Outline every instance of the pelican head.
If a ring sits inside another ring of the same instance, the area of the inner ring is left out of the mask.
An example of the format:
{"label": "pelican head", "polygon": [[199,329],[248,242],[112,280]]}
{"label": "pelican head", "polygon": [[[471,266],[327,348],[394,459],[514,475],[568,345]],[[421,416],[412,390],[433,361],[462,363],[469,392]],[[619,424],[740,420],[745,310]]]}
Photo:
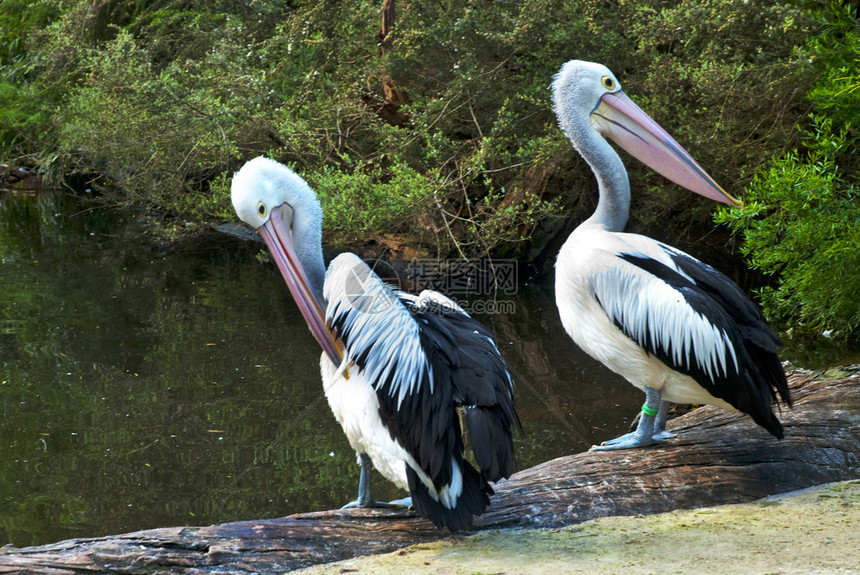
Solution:
{"label": "pelican head", "polygon": [[239,217],[246,223],[259,231],[269,248],[302,314],[315,337],[335,364],[340,362],[340,354],[325,323],[323,308],[323,285],[325,273],[321,241],[322,211],[315,193],[305,181],[286,166],[265,157],[258,157],[248,162],[234,175],[231,187],[232,203]]}
{"label": "pelican head", "polygon": [[[309,220],[314,221],[321,227],[322,211],[315,193],[303,179],[284,165],[265,157],[258,157],[247,162],[234,176],[231,187],[232,203],[240,219],[253,228],[257,230],[269,222],[273,208],[286,207],[291,213],[297,209]],[[286,213],[282,216],[289,216],[288,225],[292,226],[292,215]]]}
{"label": "pelican head", "polygon": [[677,184],[710,199],[731,205],[743,205],[740,201],[728,194],[704,170],[670,135],[623,93],[620,83],[612,72],[602,64],[573,60],[566,63],[555,77],[552,86],[554,103],[560,126],[570,137],[575,147],[585,156],[583,147],[587,141],[588,131],[594,131],[613,141],[626,151],[651,168]]}

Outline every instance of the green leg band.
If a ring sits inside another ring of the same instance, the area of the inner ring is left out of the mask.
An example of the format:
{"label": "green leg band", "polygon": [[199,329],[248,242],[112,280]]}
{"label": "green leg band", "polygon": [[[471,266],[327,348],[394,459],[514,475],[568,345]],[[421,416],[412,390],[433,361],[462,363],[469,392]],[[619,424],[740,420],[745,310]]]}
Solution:
{"label": "green leg band", "polygon": [[651,408],[645,404],[643,404],[641,410],[645,415],[653,417],[657,415],[659,411],[659,409],[655,409]]}

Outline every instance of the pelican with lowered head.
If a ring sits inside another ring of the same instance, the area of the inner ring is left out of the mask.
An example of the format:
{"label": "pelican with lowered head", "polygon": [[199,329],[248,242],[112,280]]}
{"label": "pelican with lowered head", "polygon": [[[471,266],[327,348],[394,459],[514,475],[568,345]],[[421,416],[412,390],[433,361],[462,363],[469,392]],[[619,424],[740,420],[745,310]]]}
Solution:
{"label": "pelican with lowered head", "polygon": [[[429,289],[416,296],[389,287],[358,257],[347,252],[336,257],[325,270],[322,249],[322,209],[314,191],[291,169],[263,156],[247,162],[232,178],[232,202],[240,218],[262,234],[306,322],[323,350],[320,361],[324,391],[331,408],[358,457],[360,472],[358,499],[346,506],[381,506],[370,497],[370,464],[398,487],[409,490],[415,510],[441,528],[464,530],[488,507],[493,490],[490,484],[512,474],[514,462],[512,428],[520,424],[514,408],[512,378],[489,332],[449,298]],[[477,469],[465,459],[464,432],[468,434]]]}
{"label": "pelican with lowered head", "polygon": [[673,435],[665,431],[666,413],[670,403],[709,404],[742,411],[777,438],[783,438],[783,427],[771,408],[780,399],[790,407],[791,402],[786,377],[776,352],[780,342],[757,308],[735,283],[712,267],[664,243],[637,234],[623,233],[629,216],[630,188],[626,168],[607,138],[668,179],[700,195],[726,204],[742,205],[720,187],[674,139],[622,92],[620,83],[609,69],[599,64],[575,60],[565,63],[552,83],[554,105],[560,127],[592,169],[598,182],[599,198],[596,211],[570,234],[556,258],[556,301],[565,331],[583,350],[647,394],[636,430],[591,449],[617,449],[663,443]]}

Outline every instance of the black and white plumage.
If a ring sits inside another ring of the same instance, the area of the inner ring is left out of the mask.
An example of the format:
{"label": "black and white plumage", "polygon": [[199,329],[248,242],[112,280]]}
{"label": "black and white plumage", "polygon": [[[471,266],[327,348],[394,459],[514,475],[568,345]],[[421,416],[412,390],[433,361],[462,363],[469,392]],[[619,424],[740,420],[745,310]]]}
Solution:
{"label": "black and white plumage", "polygon": [[599,202],[594,214],[573,231],[559,252],[556,264],[556,300],[565,330],[584,351],[647,393],[637,430],[593,449],[613,449],[649,445],[672,436],[665,432],[665,414],[670,403],[710,404],[743,411],[779,439],[784,431],[772,408],[778,397],[790,406],[786,377],[776,353],[780,342],[756,307],[735,283],[713,268],[676,249],[648,237],[623,232],[629,214],[630,192],[628,177],[620,157],[608,143],[607,137],[661,174],[692,191],[718,201],[738,204],[661,128],[623,93],[617,80],[605,66],[575,60],[565,64],[553,81],[553,97],[560,126],[593,170],[599,185]]}
{"label": "black and white plumage", "polygon": [[[489,332],[451,300],[434,291],[423,291],[418,297],[390,288],[354,254],[337,255],[325,272],[321,248],[322,211],[315,194],[299,176],[281,164],[262,157],[249,161],[234,177],[232,187],[233,204],[242,220],[261,231],[302,313],[324,350],[320,362],[324,389],[331,408],[362,465],[358,499],[348,506],[371,506],[369,475],[370,463],[397,486],[409,490],[415,510],[438,526],[456,531],[467,528],[487,507],[493,491],[490,483],[511,475],[514,463],[512,427],[519,424],[514,408],[512,380]],[[479,471],[465,459],[463,432],[467,433]],[[460,410],[467,430],[461,429]]]}

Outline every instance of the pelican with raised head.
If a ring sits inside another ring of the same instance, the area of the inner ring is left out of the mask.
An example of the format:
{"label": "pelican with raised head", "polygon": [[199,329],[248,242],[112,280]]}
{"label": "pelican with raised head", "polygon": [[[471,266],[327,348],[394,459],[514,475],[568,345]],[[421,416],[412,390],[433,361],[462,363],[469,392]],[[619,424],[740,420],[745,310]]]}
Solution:
{"label": "pelican with raised head", "polygon": [[[510,476],[514,462],[512,427],[520,425],[514,409],[512,379],[489,332],[453,301],[434,291],[425,290],[417,297],[389,287],[358,257],[347,252],[336,257],[325,271],[322,249],[322,209],[314,191],[293,170],[263,156],[247,162],[232,178],[232,202],[240,218],[262,234],[306,322],[323,350],[320,361],[324,391],[331,408],[358,457],[360,472],[358,499],[346,506],[376,506],[370,495],[370,464],[398,487],[409,490],[415,510],[438,526],[455,531],[465,529],[487,508],[493,490],[489,483]],[[463,431],[468,435],[478,471],[465,459]],[[460,411],[464,412],[465,431],[461,427]]]}
{"label": "pelican with raised head", "polygon": [[599,198],[596,211],[570,234],[558,255],[556,266],[556,300],[564,329],[583,350],[645,392],[646,397],[636,430],[592,449],[617,449],[663,443],[672,435],[664,430],[669,403],[709,404],[742,411],[779,439],[783,437],[783,427],[771,408],[779,400],[791,404],[786,378],[776,351],[780,343],[756,307],[735,283],[712,267],[675,248],[645,236],[623,232],[629,216],[630,188],[626,169],[607,138],[662,175],[689,190],[719,202],[742,205],[719,186],[678,143],[621,91],[620,83],[609,69],[599,64],[574,60],[564,64],[552,83],[554,105],[560,126],[592,169],[598,182]]}

